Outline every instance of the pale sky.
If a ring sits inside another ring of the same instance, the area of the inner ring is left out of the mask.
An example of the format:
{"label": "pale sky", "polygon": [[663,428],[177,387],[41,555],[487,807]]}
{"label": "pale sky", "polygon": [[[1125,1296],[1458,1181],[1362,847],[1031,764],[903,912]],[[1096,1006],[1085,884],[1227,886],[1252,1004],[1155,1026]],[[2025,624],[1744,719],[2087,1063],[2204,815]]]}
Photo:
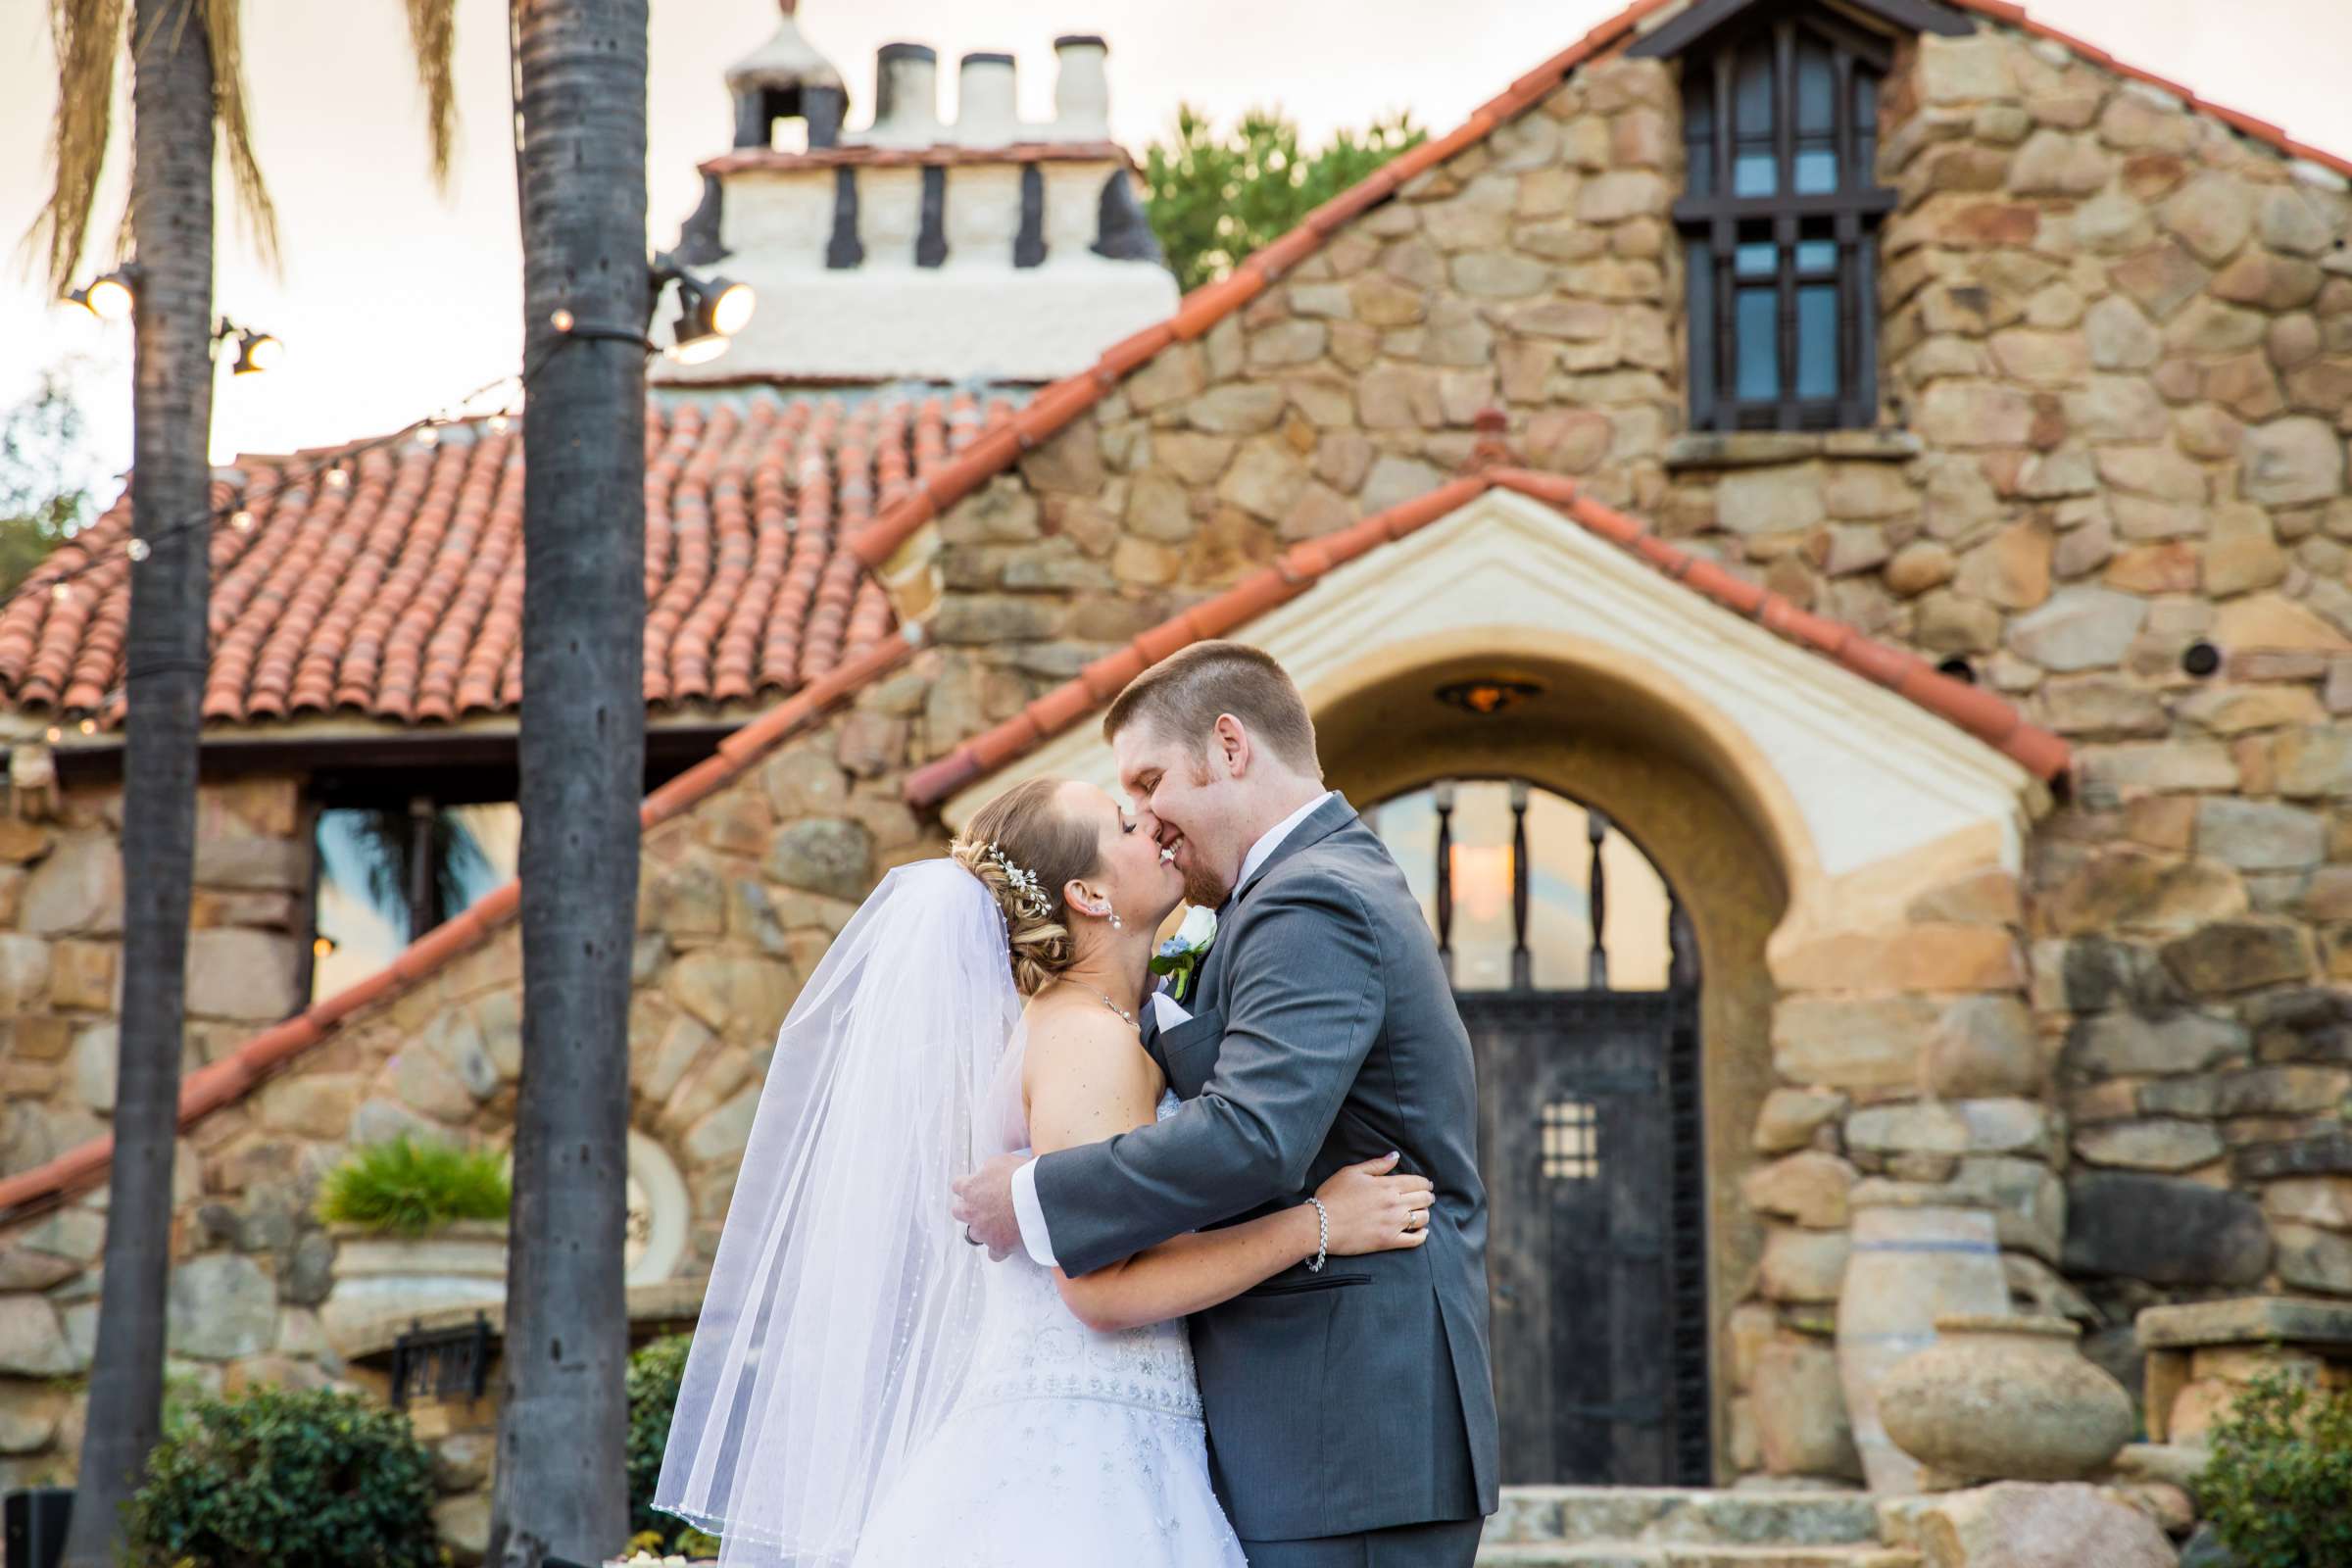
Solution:
{"label": "pale sky", "polygon": [[[519,345],[519,254],[507,115],[506,0],[460,0],[461,154],[449,193],[437,194],[424,171],[422,124],[399,0],[244,0],[250,88],[260,155],[279,210],[285,260],[276,273],[261,266],[224,217],[216,308],[282,338],[290,352],[282,369],[220,385],[215,451],[279,451],[393,429],[514,367]],[[1286,108],[1313,138],[1401,107],[1438,133],[1619,7],[1619,0],[802,0],[801,26],[851,83],[853,126],[870,118],[874,49],[897,38],[936,45],[945,85],[963,51],[1009,50],[1018,57],[1023,115],[1050,115],[1054,34],[1089,30],[1106,35],[1113,133],[1134,149],[1164,130],[1182,100],[1226,121],[1257,103]],[[2325,0],[2037,0],[2035,16],[2318,146],[2352,155],[2352,4]],[[47,302],[28,260],[14,248],[46,193],[45,146],[55,100],[54,66],[43,0],[0,0],[0,404],[13,405],[62,356],[87,357],[81,387],[101,462],[118,468],[128,456],[128,331]],[[649,180],[652,240],[666,245],[700,194],[696,161],[725,150],[732,120],[721,73],[773,30],[774,0],[653,0]],[[122,115],[94,234],[112,236],[127,175]]]}

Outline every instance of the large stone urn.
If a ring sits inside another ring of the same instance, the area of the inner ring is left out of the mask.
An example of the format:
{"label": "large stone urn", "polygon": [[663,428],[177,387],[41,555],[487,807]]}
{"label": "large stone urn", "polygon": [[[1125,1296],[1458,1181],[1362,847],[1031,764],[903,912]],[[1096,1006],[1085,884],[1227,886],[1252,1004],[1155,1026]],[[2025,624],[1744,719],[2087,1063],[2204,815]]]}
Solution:
{"label": "large stone urn", "polygon": [[2080,1355],[2080,1327],[2063,1317],[2002,1313],[1938,1315],[1936,1344],[1903,1359],[1879,1379],[1876,1392],[1886,1434],[1904,1451],[1931,1466],[1939,1479],[1972,1483],[2005,1480],[2050,1482],[2083,1479],[2104,1469],[2133,1434],[2134,1414],[2130,1395],[2112,1376]]}
{"label": "large stone urn", "polygon": [[338,1348],[373,1336],[376,1326],[453,1307],[481,1305],[503,1301],[506,1288],[508,1225],[503,1221],[452,1221],[419,1236],[402,1236],[340,1223],[328,1229],[336,1244],[331,1292],[318,1309],[322,1327]]}
{"label": "large stone urn", "polygon": [[1870,1492],[1906,1494],[1923,1489],[1922,1465],[1892,1441],[1880,1417],[1878,1382],[1894,1365],[1935,1343],[1937,1316],[1958,1313],[2002,1314],[2011,1304],[1992,1214],[1961,1192],[1884,1181],[1865,1181],[1852,1193],[1852,1242],[1837,1311],[1836,1341],[1839,1374],[1854,1441]]}

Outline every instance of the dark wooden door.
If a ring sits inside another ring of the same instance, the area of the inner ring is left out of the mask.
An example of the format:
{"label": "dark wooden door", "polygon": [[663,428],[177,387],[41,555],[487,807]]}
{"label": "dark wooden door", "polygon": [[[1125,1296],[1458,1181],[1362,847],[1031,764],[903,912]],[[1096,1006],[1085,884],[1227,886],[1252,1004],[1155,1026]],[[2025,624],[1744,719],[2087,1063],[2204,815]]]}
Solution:
{"label": "dark wooden door", "polygon": [[[1504,1483],[1706,1486],[1712,1481],[1702,1126],[1699,1106],[1698,958],[1691,925],[1668,888],[1664,939],[1669,960],[1662,989],[1611,990],[1603,849],[1614,827],[1601,811],[1586,809],[1584,985],[1574,989],[1539,989],[1531,940],[1531,784],[1509,782],[1512,945],[1506,989],[1457,989],[1456,1002],[1478,1057],[1481,1163],[1491,1204],[1487,1269]],[[1453,785],[1432,788],[1437,826],[1434,924],[1451,973],[1456,906]]]}
{"label": "dark wooden door", "polygon": [[1709,1477],[1706,1317],[1695,1096],[1687,1091],[1695,1065],[1694,995],[1669,992],[1473,992],[1456,998],[1479,1058],[1482,1164],[1490,1198],[1489,1268],[1491,1318],[1504,1483],[1705,1485]]}

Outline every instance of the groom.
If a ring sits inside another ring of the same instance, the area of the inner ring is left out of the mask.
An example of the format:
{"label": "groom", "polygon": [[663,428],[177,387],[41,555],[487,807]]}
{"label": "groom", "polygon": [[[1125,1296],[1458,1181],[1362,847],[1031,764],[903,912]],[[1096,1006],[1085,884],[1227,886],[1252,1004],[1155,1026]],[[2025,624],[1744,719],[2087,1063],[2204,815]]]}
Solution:
{"label": "groom", "polygon": [[1297,1267],[1189,1320],[1217,1492],[1253,1568],[1467,1568],[1497,1495],[1496,1423],[1487,1340],[1484,1189],[1478,1172],[1473,1056],[1436,945],[1401,871],[1343,797],[1323,789],[1312,721],[1294,683],[1268,655],[1237,643],[1200,642],[1144,672],[1119,695],[1104,719],[1123,786],[1185,878],[1190,902],[1218,911],[1217,935],[1179,1004],[1155,995],[1144,1041],[1185,1105],[1158,1125],[1029,1160],[1002,1155],[957,1184],[956,1217],[1000,1254],[1020,1244],[1042,1265],[1079,1276],[1175,1236],[1298,1202],[1340,1166],[1399,1151],[1398,1172],[1429,1176],[1437,1194],[1425,1246]]}

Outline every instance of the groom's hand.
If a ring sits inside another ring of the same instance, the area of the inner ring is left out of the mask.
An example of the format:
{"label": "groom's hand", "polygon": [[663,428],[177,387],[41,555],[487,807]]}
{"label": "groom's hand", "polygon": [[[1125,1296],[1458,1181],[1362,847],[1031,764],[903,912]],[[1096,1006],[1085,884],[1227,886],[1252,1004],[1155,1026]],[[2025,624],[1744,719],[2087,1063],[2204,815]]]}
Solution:
{"label": "groom's hand", "polygon": [[1026,1160],[1022,1154],[1004,1154],[991,1158],[970,1174],[954,1182],[953,1217],[965,1227],[967,1235],[987,1247],[992,1260],[1003,1261],[1020,1245],[1020,1233],[1011,1196],[1011,1175]]}

